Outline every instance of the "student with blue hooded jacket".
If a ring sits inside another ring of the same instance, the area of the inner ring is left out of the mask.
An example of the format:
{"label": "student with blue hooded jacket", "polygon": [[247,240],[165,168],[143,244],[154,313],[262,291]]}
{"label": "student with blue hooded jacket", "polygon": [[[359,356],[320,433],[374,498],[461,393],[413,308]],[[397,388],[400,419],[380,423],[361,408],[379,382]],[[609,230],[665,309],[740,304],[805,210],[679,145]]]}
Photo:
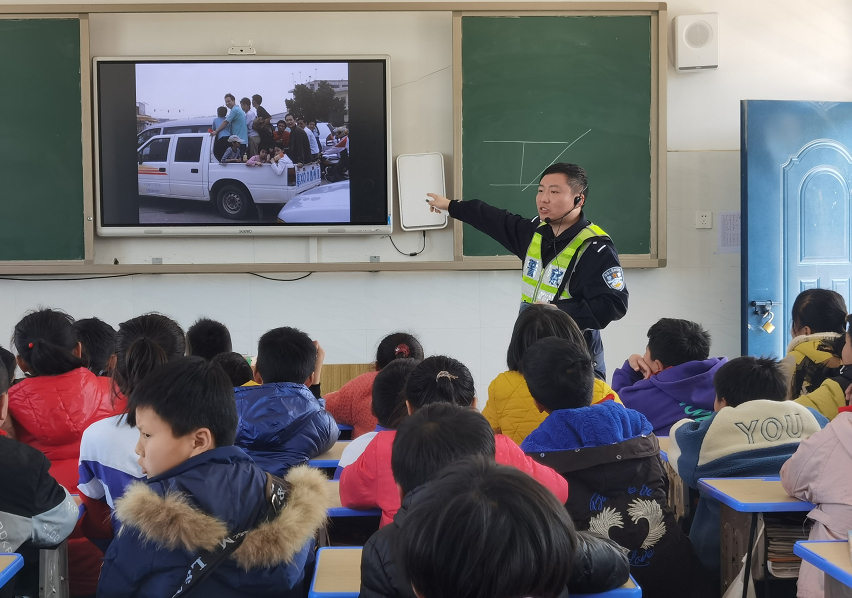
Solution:
{"label": "student with blue hooded jacket", "polygon": [[528,456],[560,473],[569,482],[570,492],[566,506],[578,530],[589,531],[610,539],[625,549],[631,573],[641,588],[643,598],[710,598],[719,594],[703,570],[699,560],[689,541],[676,522],[667,502],[668,482],[659,454],[659,444],[647,419],[640,413],[611,401],[591,405],[593,382],[592,360],[585,346],[552,336],[536,342],[525,352],[523,360],[524,375],[537,406],[550,415],[524,440],[521,447]]}
{"label": "student with blue hooded jacket", "polygon": [[291,468],[301,464],[329,450],[338,439],[340,432],[334,419],[325,409],[322,400],[316,398],[309,388],[312,383],[317,360],[317,345],[303,332],[294,328],[282,327],[268,331],[259,340],[254,385],[235,388],[235,395],[239,424],[234,444],[245,450],[263,470],[276,475],[283,475]]}
{"label": "student with blue hooded jacket", "polygon": [[179,595],[213,596],[217,598],[260,597],[293,598],[304,595],[307,569],[314,563],[315,533],[324,523],[332,499],[323,473],[308,467],[293,468],[283,480],[266,473],[233,443],[238,420],[230,380],[220,366],[198,357],[181,357],[164,365],[138,385],[128,400],[128,417],[140,432],[136,450],[146,480],[133,483],[116,503],[116,516],[122,528],[106,553],[98,586],[98,598],[160,598]]}

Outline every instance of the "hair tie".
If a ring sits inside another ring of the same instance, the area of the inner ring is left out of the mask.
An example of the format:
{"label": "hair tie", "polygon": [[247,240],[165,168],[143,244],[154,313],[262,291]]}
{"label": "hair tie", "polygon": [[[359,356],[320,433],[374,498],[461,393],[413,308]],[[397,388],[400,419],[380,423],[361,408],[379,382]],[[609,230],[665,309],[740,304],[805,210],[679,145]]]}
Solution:
{"label": "hair tie", "polygon": [[32,342],[28,344],[28,346],[31,350],[34,346],[34,342],[33,344]]}
{"label": "hair tie", "polygon": [[410,355],[410,349],[407,344],[403,344],[398,345],[394,350],[394,356],[401,354],[407,359]]}
{"label": "hair tie", "polygon": [[440,379],[441,378],[448,378],[451,380],[458,379],[458,376],[453,375],[451,374],[447,371],[441,371],[437,374],[436,379],[436,381]]}

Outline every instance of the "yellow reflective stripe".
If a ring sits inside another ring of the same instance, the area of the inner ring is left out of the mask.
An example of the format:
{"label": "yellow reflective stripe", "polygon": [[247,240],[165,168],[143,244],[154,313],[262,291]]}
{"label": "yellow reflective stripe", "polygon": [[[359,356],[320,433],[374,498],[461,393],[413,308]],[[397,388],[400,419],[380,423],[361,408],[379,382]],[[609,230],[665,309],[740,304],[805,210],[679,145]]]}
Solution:
{"label": "yellow reflective stripe", "polygon": [[[542,236],[539,232],[535,233],[529,247],[524,261],[522,275],[522,302],[552,301],[565,275],[569,273],[565,272],[579,249],[578,261],[585,251],[591,239],[599,237],[608,237],[607,233],[597,225],[590,224],[578,233],[566,247],[546,266],[542,266],[541,249]],[[571,298],[567,284],[560,298]]]}

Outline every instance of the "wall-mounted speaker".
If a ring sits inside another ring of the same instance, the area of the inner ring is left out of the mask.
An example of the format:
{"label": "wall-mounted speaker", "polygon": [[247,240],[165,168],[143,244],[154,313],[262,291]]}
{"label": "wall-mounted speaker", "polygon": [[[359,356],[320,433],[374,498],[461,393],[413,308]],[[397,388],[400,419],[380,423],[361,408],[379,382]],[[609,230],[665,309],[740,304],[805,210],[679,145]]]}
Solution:
{"label": "wall-mounted speaker", "polygon": [[679,15],[674,18],[674,64],[677,72],[686,72],[718,68],[719,40],[719,22],[718,13],[709,13],[696,15]]}

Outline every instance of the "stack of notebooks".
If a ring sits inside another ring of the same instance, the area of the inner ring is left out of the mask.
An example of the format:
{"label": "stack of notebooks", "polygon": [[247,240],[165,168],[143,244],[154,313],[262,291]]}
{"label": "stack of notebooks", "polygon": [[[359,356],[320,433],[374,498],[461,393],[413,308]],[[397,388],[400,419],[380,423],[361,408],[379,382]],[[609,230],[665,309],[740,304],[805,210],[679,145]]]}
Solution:
{"label": "stack of notebooks", "polygon": [[791,514],[774,516],[765,518],[765,523],[767,542],[767,567],[770,574],[778,578],[794,578],[798,577],[801,559],[793,554],[793,546],[798,541],[807,540],[809,533],[809,527],[806,520],[802,521],[801,515]]}

